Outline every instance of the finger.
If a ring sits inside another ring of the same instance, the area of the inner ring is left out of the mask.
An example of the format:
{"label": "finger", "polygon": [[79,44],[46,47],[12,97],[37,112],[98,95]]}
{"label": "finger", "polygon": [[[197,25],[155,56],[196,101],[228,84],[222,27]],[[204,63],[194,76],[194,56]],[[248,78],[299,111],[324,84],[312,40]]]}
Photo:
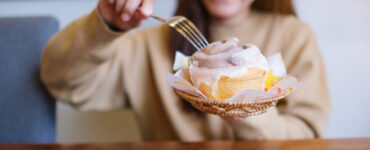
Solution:
{"label": "finger", "polygon": [[223,118],[225,120],[235,122],[244,120],[246,117],[233,117],[221,116],[221,118]]}
{"label": "finger", "polygon": [[140,14],[136,13],[135,14],[130,21],[131,26],[132,28],[135,27],[139,26],[141,23],[142,19],[140,17],[136,16]]}
{"label": "finger", "polygon": [[142,13],[138,11],[136,11],[133,16],[132,19],[137,20],[142,20],[148,18],[147,16],[142,15]]}
{"label": "finger", "polygon": [[139,11],[136,11],[134,14],[133,18],[136,20],[142,20],[148,18],[148,16],[143,15],[143,13]]}
{"label": "finger", "polygon": [[115,9],[116,13],[120,13],[123,7],[126,0],[115,0]]}
{"label": "finger", "polygon": [[137,10],[140,5],[141,1],[139,0],[126,0],[125,5],[124,3],[123,10],[121,16],[124,22],[125,20],[125,22],[129,21]]}
{"label": "finger", "polygon": [[142,3],[140,10],[142,11],[140,11],[142,15],[148,17],[152,14],[154,7],[154,0],[143,0]]}
{"label": "finger", "polygon": [[108,3],[111,5],[113,5],[115,0],[108,0]]}

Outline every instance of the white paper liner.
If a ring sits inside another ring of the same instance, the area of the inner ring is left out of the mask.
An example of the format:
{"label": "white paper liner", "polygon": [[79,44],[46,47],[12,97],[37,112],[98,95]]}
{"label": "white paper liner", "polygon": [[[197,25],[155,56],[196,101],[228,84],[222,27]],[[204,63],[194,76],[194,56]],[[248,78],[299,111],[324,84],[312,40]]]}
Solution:
{"label": "white paper liner", "polygon": [[286,76],[286,71],[287,73],[285,66],[285,65],[282,58],[281,53],[278,53],[268,57],[267,60],[271,71],[272,69],[273,71],[273,75],[276,77],[282,77]]}
{"label": "white paper liner", "polygon": [[[274,97],[279,96],[286,94],[285,92],[292,92],[298,89],[301,85],[301,83],[295,77],[291,76],[287,75],[289,76],[286,76],[278,83],[272,88],[268,91],[256,90],[250,90],[250,89],[242,91],[230,98],[224,100],[222,101],[233,102],[245,102],[263,99],[266,98]],[[168,82],[170,86],[176,89],[197,97],[202,97],[206,100],[214,101],[206,96],[199,90],[194,86],[183,78],[184,72],[183,74],[183,70],[180,70],[175,74],[168,73]]]}

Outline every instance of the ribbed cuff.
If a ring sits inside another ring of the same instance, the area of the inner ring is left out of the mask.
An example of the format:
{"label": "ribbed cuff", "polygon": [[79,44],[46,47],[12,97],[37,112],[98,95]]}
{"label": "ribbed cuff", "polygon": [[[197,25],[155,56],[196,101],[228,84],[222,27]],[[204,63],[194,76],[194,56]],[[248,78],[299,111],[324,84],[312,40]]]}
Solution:
{"label": "ribbed cuff", "polygon": [[99,8],[95,8],[94,12],[93,12],[96,17],[97,17],[99,24],[103,26],[104,30],[110,34],[115,35],[120,35],[126,32],[127,31],[124,31],[112,26],[110,26],[106,23],[101,15],[101,14],[98,9]]}

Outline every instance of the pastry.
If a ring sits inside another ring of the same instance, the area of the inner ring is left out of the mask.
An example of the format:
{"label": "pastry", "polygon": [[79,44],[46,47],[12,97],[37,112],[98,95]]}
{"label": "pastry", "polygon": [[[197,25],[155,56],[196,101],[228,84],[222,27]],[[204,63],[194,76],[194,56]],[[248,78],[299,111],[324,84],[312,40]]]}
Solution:
{"label": "pastry", "polygon": [[264,90],[265,83],[264,82],[269,70],[268,62],[257,47],[251,44],[241,44],[237,38],[229,38],[229,39],[212,43],[200,51],[195,52],[189,59],[185,69],[189,77],[189,79],[203,94],[212,99],[219,100],[224,100],[231,97],[240,92],[247,89]]}

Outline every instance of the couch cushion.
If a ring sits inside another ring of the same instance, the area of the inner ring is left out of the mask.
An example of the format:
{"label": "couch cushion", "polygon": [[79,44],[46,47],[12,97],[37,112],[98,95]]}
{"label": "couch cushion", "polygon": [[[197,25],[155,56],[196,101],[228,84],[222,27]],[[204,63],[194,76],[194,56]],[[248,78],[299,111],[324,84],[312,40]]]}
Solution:
{"label": "couch cushion", "polygon": [[48,40],[58,29],[58,23],[54,18],[48,17],[23,17],[19,18],[0,18],[0,117],[0,143],[46,143],[55,142],[55,102],[42,85],[40,81],[39,73],[40,67],[40,62],[43,50]]}

